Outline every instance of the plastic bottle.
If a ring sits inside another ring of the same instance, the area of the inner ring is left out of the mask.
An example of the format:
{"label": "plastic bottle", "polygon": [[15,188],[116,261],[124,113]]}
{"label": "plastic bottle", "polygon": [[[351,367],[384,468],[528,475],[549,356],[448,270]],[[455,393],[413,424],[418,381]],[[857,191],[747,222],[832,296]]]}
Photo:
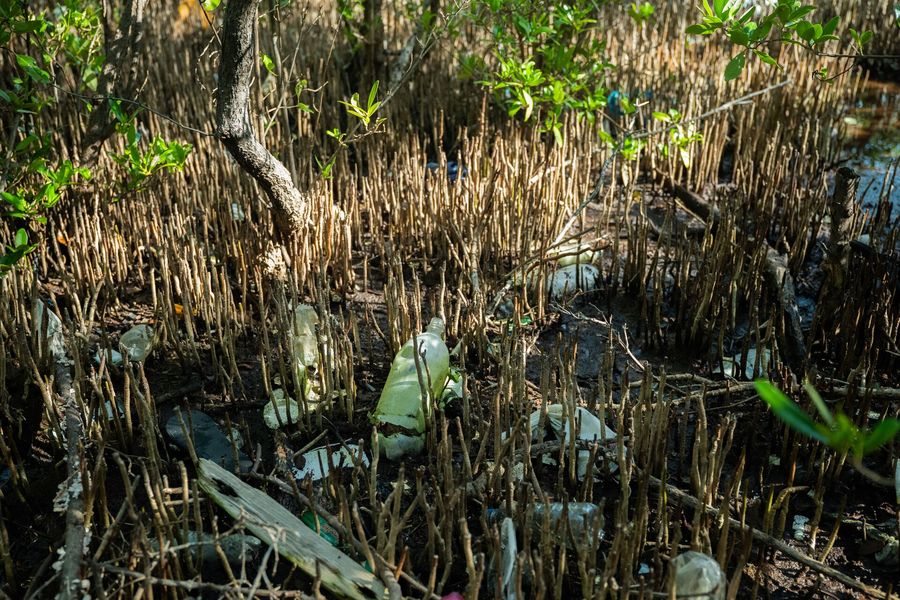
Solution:
{"label": "plastic bottle", "polygon": [[[435,398],[439,398],[449,373],[449,352],[443,340],[444,322],[439,318],[432,318],[425,332],[407,341],[396,355],[372,418],[378,430],[380,451],[392,461],[404,455],[421,453],[424,446],[425,416],[423,404],[429,407]],[[414,352],[419,351],[418,363],[425,386],[430,385],[430,396],[424,404]]]}
{"label": "plastic bottle", "polygon": [[[549,512],[550,532],[560,541],[581,543],[590,539],[603,539],[604,533],[600,525],[601,520],[600,509],[596,504],[583,502],[570,502],[566,504],[559,502],[551,503],[535,503],[533,511],[533,527],[536,534],[542,529],[545,516]],[[498,522],[506,516],[502,509],[489,509],[487,515],[489,522]],[[562,519],[566,506],[567,510],[568,532],[563,528]]]}
{"label": "plastic bottle", "polygon": [[725,600],[727,584],[726,578],[717,561],[708,555],[693,551],[688,551],[677,556],[672,562],[672,566],[675,570],[676,597],[688,597],[698,600]]}

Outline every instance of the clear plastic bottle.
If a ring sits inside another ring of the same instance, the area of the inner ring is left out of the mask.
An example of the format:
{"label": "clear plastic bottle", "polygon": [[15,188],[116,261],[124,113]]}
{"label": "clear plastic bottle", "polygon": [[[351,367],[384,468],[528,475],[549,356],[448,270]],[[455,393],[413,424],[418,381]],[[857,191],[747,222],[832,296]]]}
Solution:
{"label": "clear plastic bottle", "polygon": [[[561,542],[565,541],[568,545],[572,540],[580,544],[592,539],[602,539],[604,534],[600,509],[596,504],[583,502],[570,502],[566,504],[559,502],[550,503],[535,503],[533,511],[533,527],[536,534],[541,530],[545,517],[549,512],[550,532]],[[499,522],[506,515],[502,509],[489,509],[487,515],[489,522]],[[562,521],[566,506],[568,510],[567,515],[568,531],[564,530]],[[568,535],[564,540],[563,535]]]}
{"label": "clear plastic bottle", "polygon": [[[396,355],[372,418],[378,430],[380,452],[392,460],[407,454],[419,454],[424,447],[425,415],[422,404],[430,407],[435,398],[439,398],[449,373],[449,352],[443,340],[444,322],[439,318],[432,318],[425,332],[407,341]],[[418,363],[425,386],[430,385],[430,396],[424,404],[414,351],[419,351]]]}

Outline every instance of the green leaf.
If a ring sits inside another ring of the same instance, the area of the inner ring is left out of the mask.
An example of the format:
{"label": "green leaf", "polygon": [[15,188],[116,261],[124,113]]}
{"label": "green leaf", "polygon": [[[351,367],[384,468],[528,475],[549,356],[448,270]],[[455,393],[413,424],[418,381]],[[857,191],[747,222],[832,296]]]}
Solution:
{"label": "green leaf", "polygon": [[753,49],[753,53],[764,63],[769,65],[779,67],[777,60],[773,57],[765,52]]}
{"label": "green leaf", "polygon": [[882,421],[869,433],[865,437],[863,445],[863,453],[871,453],[895,437],[900,430],[900,422],[896,419],[890,418]]}
{"label": "green leaf", "polygon": [[830,35],[834,33],[838,24],[840,20],[840,16],[836,16],[831,19],[822,27],[822,31],[824,35]]}
{"label": "green leaf", "polygon": [[15,237],[15,245],[18,247],[26,246],[28,243],[28,236],[26,231],[22,228],[17,230]]}
{"label": "green leaf", "polygon": [[368,99],[369,114],[375,111],[372,108],[375,103],[375,100],[377,93],[379,85],[379,80],[375,80],[371,87]]}
{"label": "green leaf", "polygon": [[750,40],[753,42],[757,42],[767,38],[774,24],[774,19],[770,18],[765,19],[750,35]]}
{"label": "green leaf", "polygon": [[268,55],[263,53],[261,56],[261,59],[264,67],[268,72],[274,76],[277,76],[275,72],[275,65],[272,59]]}
{"label": "green leaf", "polygon": [[758,394],[770,407],[775,414],[788,425],[797,431],[820,442],[827,443],[829,438],[821,430],[809,415],[771,383],[765,380],[756,380],[755,385]]}
{"label": "green leaf", "polygon": [[746,56],[746,52],[741,52],[730,60],[725,69],[725,80],[730,81],[736,79],[741,73],[745,65]]}
{"label": "green leaf", "polygon": [[652,111],[652,117],[663,122],[671,122],[671,118],[669,114],[656,111]]}
{"label": "green leaf", "polygon": [[805,391],[810,398],[823,419],[829,427],[835,427],[835,420],[829,409],[819,393],[809,382],[805,382],[803,386]]}
{"label": "green leaf", "polygon": [[736,28],[729,31],[729,37],[734,44],[741,46],[747,46],[749,42],[749,34],[742,29]]}
{"label": "green leaf", "polygon": [[688,27],[685,31],[686,34],[695,35],[705,35],[709,33],[709,29],[705,26],[700,24],[695,24]]}
{"label": "green leaf", "polygon": [[202,5],[204,9],[208,12],[212,12],[216,10],[222,0],[203,0]]}

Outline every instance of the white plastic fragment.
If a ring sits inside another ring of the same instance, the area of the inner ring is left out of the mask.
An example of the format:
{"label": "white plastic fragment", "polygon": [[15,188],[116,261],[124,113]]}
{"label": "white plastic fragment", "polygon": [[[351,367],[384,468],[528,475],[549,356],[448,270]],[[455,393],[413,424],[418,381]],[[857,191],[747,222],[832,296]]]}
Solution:
{"label": "white plastic fragment", "polygon": [[561,268],[549,275],[547,281],[547,286],[551,300],[558,301],[579,291],[593,291],[600,285],[600,271],[591,264],[572,264]]}
{"label": "white plastic fragment", "polygon": [[809,529],[808,523],[810,519],[808,517],[801,515],[795,515],[792,526],[794,539],[801,541],[806,539]]}
{"label": "white plastic fragment", "polygon": [[291,335],[291,345],[293,356],[303,368],[316,367],[319,363],[319,354],[316,327],[319,321],[318,315],[312,306],[305,304],[300,304],[294,310]]}
{"label": "white plastic fragment", "polygon": [[302,467],[292,467],[292,473],[296,479],[301,480],[309,477],[313,482],[318,481],[327,476],[331,469],[352,468],[357,459],[364,466],[369,466],[369,460],[365,453],[360,451],[358,446],[350,444],[334,448],[324,446],[308,451],[302,455]]}
{"label": "white plastic fragment", "polygon": [[689,551],[679,555],[673,560],[672,565],[675,570],[676,597],[690,598],[694,600],[725,600],[727,583],[725,575],[717,561],[708,555],[693,551]]}
{"label": "white plastic fragment", "polygon": [[500,548],[501,552],[500,567],[501,597],[505,600],[516,600],[516,569],[518,549],[517,550],[516,532],[513,520],[508,517],[503,519],[500,528]]}
{"label": "white plastic fragment", "polygon": [[[574,425],[578,440],[589,442],[607,442],[617,439],[616,433],[586,409],[582,407],[576,408],[573,419],[563,417],[563,407],[560,403],[547,406],[547,413],[549,424],[560,441],[565,445],[574,433],[571,429]],[[576,471],[579,480],[583,480],[589,470],[590,450],[578,450]],[[530,429],[533,441],[540,441],[542,433],[539,429],[541,410],[535,410],[530,417]]]}
{"label": "white plastic fragment", "polygon": [[269,428],[274,430],[291,423],[297,423],[300,415],[300,408],[296,401],[286,395],[283,389],[273,389],[270,401],[263,407],[263,418],[266,424]]}
{"label": "white plastic fragment", "polygon": [[[117,350],[110,348],[108,350],[107,359],[109,363],[115,366],[119,366],[123,364],[123,355]],[[94,362],[100,366],[104,351],[106,350],[98,348],[94,355]]]}
{"label": "white plastic fragment", "polygon": [[[68,365],[70,361],[66,355],[64,333],[61,319],[40,300],[35,300],[33,307],[33,322],[37,332],[42,332],[46,326],[46,336],[47,346],[51,354],[57,362],[61,362]],[[47,324],[45,325],[43,320],[45,312],[48,316]]]}
{"label": "white plastic fragment", "polygon": [[231,213],[233,221],[242,222],[245,220],[245,213],[241,205],[236,202],[231,202]]}
{"label": "white plastic fragment", "polygon": [[135,362],[142,362],[148,357],[152,349],[152,345],[154,332],[150,326],[145,324],[140,324],[131,328],[121,336],[119,345],[122,356],[127,356],[130,361]]}

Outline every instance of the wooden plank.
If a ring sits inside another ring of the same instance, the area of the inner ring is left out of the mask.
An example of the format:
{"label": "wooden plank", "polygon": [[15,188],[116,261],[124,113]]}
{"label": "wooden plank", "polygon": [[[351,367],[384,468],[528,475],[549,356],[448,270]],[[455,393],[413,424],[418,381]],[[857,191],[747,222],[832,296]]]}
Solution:
{"label": "wooden plank", "polygon": [[198,468],[200,488],[219,506],[235,519],[243,522],[250,531],[260,539],[271,545],[283,556],[313,578],[319,574],[323,587],[337,597],[358,600],[378,599],[387,597],[386,590],[380,580],[348,556],[320,537],[289,511],[268,495],[245,483],[236,476],[215,463],[206,459],[200,459]]}

